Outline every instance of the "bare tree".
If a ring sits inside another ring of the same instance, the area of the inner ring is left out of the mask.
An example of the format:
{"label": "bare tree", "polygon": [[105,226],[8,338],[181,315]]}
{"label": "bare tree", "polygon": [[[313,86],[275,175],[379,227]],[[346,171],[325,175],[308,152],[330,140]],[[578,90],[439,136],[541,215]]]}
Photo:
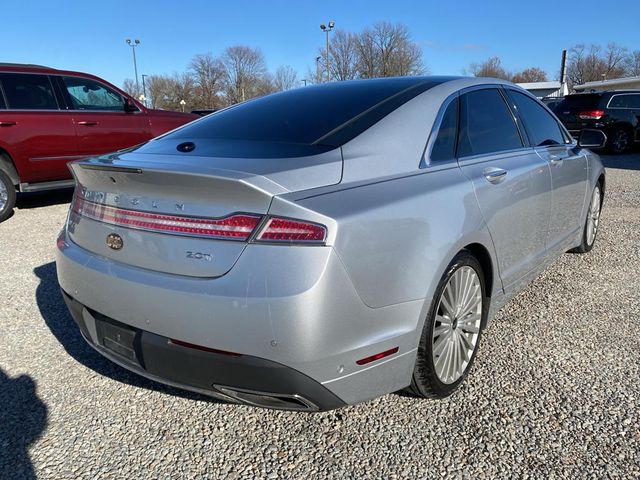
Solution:
{"label": "bare tree", "polygon": [[[160,108],[170,110],[179,111],[183,110],[190,111],[198,106],[195,81],[189,73],[176,73],[172,76],[160,75],[151,76],[148,81],[148,87],[151,98],[151,103],[153,108]],[[184,107],[180,102],[184,100],[185,104]]]}
{"label": "bare tree", "polygon": [[241,102],[259,95],[261,90],[259,87],[264,87],[264,77],[266,73],[266,67],[263,55],[259,50],[244,46],[239,45],[229,47],[225,50],[222,59],[225,71],[224,80],[224,91],[228,105]]}
{"label": "bare tree", "polygon": [[273,87],[275,91],[283,91],[292,89],[298,86],[297,72],[289,65],[284,65],[279,67],[278,67],[273,78]]}
{"label": "bare tree", "polygon": [[626,76],[640,76],[640,50],[634,50],[628,57],[626,64]]}
{"label": "bare tree", "polygon": [[621,47],[614,43],[609,43],[605,50],[599,45],[592,44],[588,46],[584,44],[578,44],[570,49],[567,67],[567,78],[570,85],[575,85],[611,78],[622,77],[627,73],[628,67],[629,55],[626,48]]}
{"label": "bare tree", "polygon": [[523,70],[512,75],[511,81],[515,83],[544,82],[548,81],[547,73],[541,69],[536,67],[532,67]]}
{"label": "bare tree", "polygon": [[124,80],[122,88],[123,90],[134,98],[139,100],[141,95],[143,94],[141,85],[137,84],[135,80],[128,78]]}
{"label": "bare tree", "polygon": [[359,76],[366,78],[411,75],[418,75],[424,72],[422,61],[422,51],[418,44],[412,41],[407,27],[402,24],[392,24],[388,22],[380,22],[370,28],[366,28],[357,38],[357,46],[359,62]]}
{"label": "bare tree", "polygon": [[189,67],[195,82],[196,107],[201,108],[210,109],[219,108],[221,103],[219,95],[223,87],[223,81],[225,73],[225,69],[221,60],[215,57],[210,53],[196,55],[190,63]]}
{"label": "bare tree", "polygon": [[508,80],[512,77],[503,67],[500,57],[494,56],[481,63],[472,63],[469,67],[468,71],[474,76],[479,77],[490,77]]}
{"label": "bare tree", "polygon": [[[336,30],[333,35],[329,50],[331,77],[336,80],[341,81],[354,79],[358,77],[359,60],[357,35],[343,30]],[[321,63],[326,63],[326,52],[323,48],[320,52]],[[326,65],[323,65],[323,70],[326,70]]]}

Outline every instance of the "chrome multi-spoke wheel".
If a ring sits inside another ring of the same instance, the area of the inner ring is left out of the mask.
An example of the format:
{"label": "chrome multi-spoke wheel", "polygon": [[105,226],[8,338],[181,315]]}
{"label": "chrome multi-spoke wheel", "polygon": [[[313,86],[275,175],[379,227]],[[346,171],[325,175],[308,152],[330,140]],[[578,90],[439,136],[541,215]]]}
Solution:
{"label": "chrome multi-spoke wheel", "polygon": [[437,307],[432,338],[432,351],[433,363],[437,377],[442,383],[449,384],[453,383],[460,379],[464,374],[476,348],[480,331],[483,309],[483,299],[481,283],[477,273],[471,266],[462,266],[453,273],[441,294]]}
{"label": "chrome multi-spoke wheel", "polygon": [[586,239],[588,247],[592,246],[595,240],[598,228],[601,209],[601,195],[599,186],[596,186],[594,190],[588,213],[586,229]]}

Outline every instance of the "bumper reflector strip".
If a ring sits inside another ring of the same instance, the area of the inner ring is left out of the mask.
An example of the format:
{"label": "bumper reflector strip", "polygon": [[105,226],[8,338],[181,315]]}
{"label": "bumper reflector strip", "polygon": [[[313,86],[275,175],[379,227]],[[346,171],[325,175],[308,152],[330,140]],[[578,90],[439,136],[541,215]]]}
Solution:
{"label": "bumper reflector strip", "polygon": [[394,354],[399,351],[399,347],[395,347],[393,348],[362,359],[355,361],[359,365],[364,365],[381,359]]}

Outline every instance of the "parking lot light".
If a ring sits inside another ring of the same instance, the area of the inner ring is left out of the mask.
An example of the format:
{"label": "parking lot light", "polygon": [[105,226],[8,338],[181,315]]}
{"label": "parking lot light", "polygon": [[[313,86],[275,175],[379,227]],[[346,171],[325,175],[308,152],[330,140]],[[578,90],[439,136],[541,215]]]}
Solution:
{"label": "parking lot light", "polygon": [[135,75],[136,87],[139,91],[139,81],[138,76],[137,65],[135,49],[140,43],[139,39],[132,40],[130,39],[126,39],[126,43],[132,48],[133,56],[134,69]]}

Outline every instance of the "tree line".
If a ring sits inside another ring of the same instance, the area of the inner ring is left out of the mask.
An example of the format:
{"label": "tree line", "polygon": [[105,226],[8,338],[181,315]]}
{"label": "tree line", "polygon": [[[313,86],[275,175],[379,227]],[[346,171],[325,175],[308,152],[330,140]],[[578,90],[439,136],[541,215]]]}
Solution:
{"label": "tree line", "polygon": [[[207,53],[194,56],[185,72],[168,75],[150,75],[145,81],[147,104],[152,107],[172,110],[217,109],[263,95],[286,90],[299,86],[327,81],[424,74],[428,71],[423,65],[421,48],[411,37],[406,25],[381,22],[356,33],[339,30],[332,31],[327,67],[327,48],[319,48],[314,67],[309,68],[306,78],[300,80],[296,71],[289,65],[280,66],[272,73],[268,71],[264,56],[259,49],[241,45],[227,47],[220,56]],[[122,88],[137,99],[143,92],[143,85],[126,78]]]}
{"label": "tree line", "polygon": [[[259,49],[241,45],[227,47],[219,57],[209,53],[195,55],[184,72],[167,75],[153,75],[146,78],[147,105],[170,110],[218,109],[256,97],[309,84],[367,78],[420,75],[428,73],[420,45],[414,41],[406,25],[380,22],[357,33],[338,29],[332,31],[328,53],[325,47],[318,49],[314,65],[309,67],[305,79],[300,79],[296,71],[289,65],[282,65],[272,73],[268,71],[263,53]],[[568,50],[566,77],[570,87],[587,82],[629,76],[640,76],[640,50],[631,51],[614,43],[605,46],[578,44]],[[550,80],[546,71],[534,66],[513,72],[504,67],[500,57],[494,56],[482,62],[469,65],[462,73],[468,75],[501,78],[517,83],[540,82]],[[124,83],[123,89],[138,99],[142,93],[142,85],[128,78]]]}
{"label": "tree line", "polygon": [[[615,43],[610,43],[605,46],[594,44],[577,44],[568,50],[566,69],[566,80],[570,87],[588,82],[625,77],[640,76],[640,50],[631,51]],[[472,63],[465,72],[475,76],[490,77],[505,79],[515,83],[540,82],[548,80],[547,73],[536,67],[530,67],[518,72],[511,72],[504,68],[500,57],[494,56],[480,63]],[[555,76],[559,80],[560,72]]]}

